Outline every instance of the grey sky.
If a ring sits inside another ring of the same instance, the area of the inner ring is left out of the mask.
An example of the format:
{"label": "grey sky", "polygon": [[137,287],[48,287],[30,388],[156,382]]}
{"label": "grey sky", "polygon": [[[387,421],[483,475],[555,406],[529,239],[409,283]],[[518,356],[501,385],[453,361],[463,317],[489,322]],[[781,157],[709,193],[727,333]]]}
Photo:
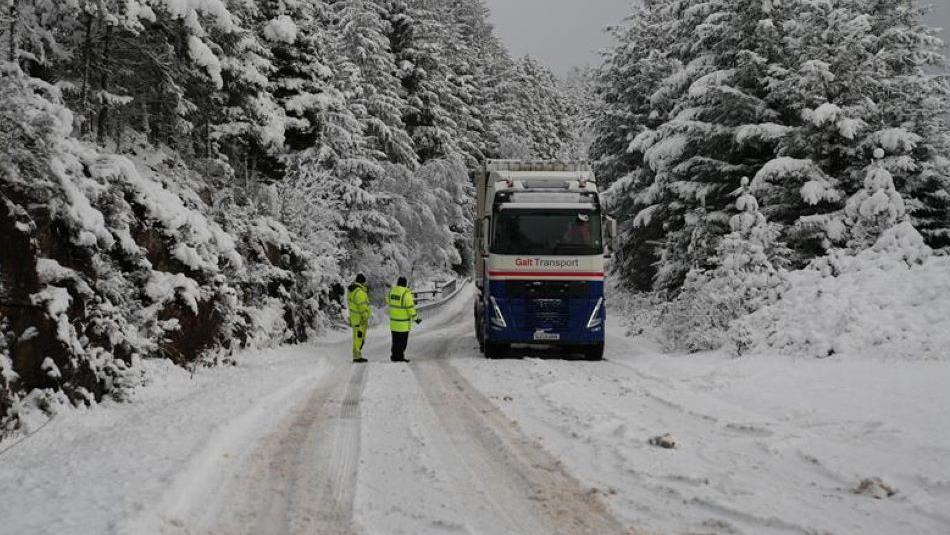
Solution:
{"label": "grey sky", "polygon": [[492,12],[492,21],[498,32],[514,55],[532,54],[559,73],[565,73],[571,66],[599,63],[596,50],[609,44],[611,38],[602,31],[604,27],[620,23],[630,11],[631,0],[484,0]]}
{"label": "grey sky", "polygon": [[[557,72],[563,74],[572,66],[599,63],[595,50],[609,45],[611,39],[602,31],[606,26],[618,24],[630,11],[631,0],[484,0],[492,12],[492,22],[515,56],[530,54],[537,57]],[[929,18],[928,23],[945,28],[943,34],[944,40],[950,43],[950,0],[929,0],[935,7],[935,11]]]}
{"label": "grey sky", "polygon": [[950,1],[946,0],[934,0],[931,2],[934,6],[934,11],[930,16],[928,22],[931,25],[943,28],[942,36],[946,44],[950,44]]}

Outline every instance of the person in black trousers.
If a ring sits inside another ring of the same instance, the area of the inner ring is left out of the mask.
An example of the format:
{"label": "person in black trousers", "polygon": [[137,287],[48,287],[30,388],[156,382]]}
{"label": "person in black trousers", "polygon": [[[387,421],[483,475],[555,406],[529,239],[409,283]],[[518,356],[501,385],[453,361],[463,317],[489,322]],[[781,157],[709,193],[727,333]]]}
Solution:
{"label": "person in black trousers", "polygon": [[396,362],[409,362],[405,357],[405,351],[407,347],[409,334],[413,323],[418,324],[422,321],[418,317],[415,307],[413,294],[408,287],[408,283],[406,277],[400,277],[387,296],[387,302],[389,306],[392,337],[392,344],[391,361]]}

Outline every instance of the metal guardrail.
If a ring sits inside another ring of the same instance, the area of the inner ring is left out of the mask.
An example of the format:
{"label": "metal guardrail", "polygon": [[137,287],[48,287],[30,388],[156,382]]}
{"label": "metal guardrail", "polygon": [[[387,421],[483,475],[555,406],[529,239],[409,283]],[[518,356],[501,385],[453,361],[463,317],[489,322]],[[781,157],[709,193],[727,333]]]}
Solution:
{"label": "metal guardrail", "polygon": [[438,299],[428,302],[418,303],[417,308],[419,311],[435,309],[440,307],[452,301],[464,288],[466,284],[470,282],[470,278],[463,278],[447,282],[441,289],[443,290]]}
{"label": "metal guardrail", "polygon": [[436,283],[436,287],[430,290],[418,290],[414,291],[417,303],[421,305],[428,304],[434,301],[437,301],[455,292],[458,287],[459,283],[458,279],[454,279],[443,283]]}

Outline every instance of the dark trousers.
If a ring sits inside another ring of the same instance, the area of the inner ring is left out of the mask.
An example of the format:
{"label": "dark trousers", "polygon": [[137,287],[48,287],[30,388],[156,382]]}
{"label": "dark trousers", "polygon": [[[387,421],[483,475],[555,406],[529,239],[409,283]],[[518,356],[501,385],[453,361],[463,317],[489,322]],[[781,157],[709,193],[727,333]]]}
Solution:
{"label": "dark trousers", "polygon": [[409,332],[396,332],[392,331],[392,341],[391,360],[395,361],[404,360],[405,358],[405,352],[408,342]]}

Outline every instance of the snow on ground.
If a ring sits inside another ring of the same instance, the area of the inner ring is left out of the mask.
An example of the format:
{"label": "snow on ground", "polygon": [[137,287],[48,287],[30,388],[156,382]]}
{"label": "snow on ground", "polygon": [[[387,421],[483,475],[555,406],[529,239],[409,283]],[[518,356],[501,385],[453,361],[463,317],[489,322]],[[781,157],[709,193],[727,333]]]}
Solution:
{"label": "snow on ground", "polygon": [[788,273],[789,288],[779,300],[739,320],[733,330],[733,337],[751,353],[779,353],[796,357],[825,357],[834,355],[871,360],[950,360],[950,257],[935,257],[915,228],[905,223],[887,230],[874,246],[853,256],[837,254],[817,260],[810,267]]}
{"label": "snow on ground", "polygon": [[[194,378],[181,369],[152,362],[154,383],[135,392],[135,401],[64,414],[0,458],[0,533],[34,534],[405,533],[672,533],[759,534],[782,533],[942,534],[950,532],[950,392],[950,362],[840,357],[819,360],[773,356],[734,359],[721,354],[668,356],[639,338],[609,337],[607,362],[595,363],[547,359],[488,361],[478,355],[471,322],[471,287],[467,287],[449,305],[423,312],[423,326],[410,338],[411,365],[389,364],[386,326],[370,330],[367,367],[347,364],[348,341],[342,332],[314,345],[240,354],[237,367],[198,371]],[[669,432],[677,444],[670,450],[650,445],[649,438]],[[854,492],[872,477],[897,490],[892,497],[868,482],[869,492]]]}
{"label": "snow on ground", "polygon": [[121,522],[149,516],[150,509],[174,507],[174,502],[204,491],[208,476],[271,424],[273,414],[282,412],[328,369],[326,361],[311,345],[241,353],[236,367],[198,371],[193,378],[186,370],[164,362],[151,362],[153,382],[133,393],[133,403],[104,403],[91,410],[69,411],[0,457],[0,534],[100,534],[124,530]]}
{"label": "snow on ground", "polygon": [[386,366],[374,368],[363,398],[362,462],[357,487],[355,518],[365,533],[384,534],[495,533],[595,535],[628,533],[599,500],[597,495],[564,470],[562,463],[534,441],[523,436],[519,427],[499,413],[489,400],[460,375],[451,356],[466,355],[473,342],[469,305],[454,313],[443,312],[441,316],[453,320],[421,334],[409,346],[414,359],[411,367]]}
{"label": "snow on ground", "polygon": [[486,502],[486,496],[478,489],[458,484],[454,479],[453,461],[450,437],[440,428],[436,415],[427,402],[412,372],[406,366],[388,373],[375,373],[368,382],[363,403],[365,414],[362,446],[364,459],[359,478],[359,490],[356,497],[356,514],[370,533],[415,534],[447,532],[472,532],[472,516],[489,532],[504,533],[507,526],[502,518],[495,517]]}
{"label": "snow on ground", "polygon": [[[933,534],[950,532],[950,415],[950,363],[877,361],[850,359],[729,358],[720,354],[665,356],[642,340],[614,336],[609,340],[608,361],[600,365],[552,360],[490,362],[477,358],[455,361],[466,377],[585,483],[599,489],[622,520],[654,533],[792,533]],[[878,477],[899,490],[895,496],[881,500],[853,493],[864,478]],[[648,444],[649,438],[670,432],[678,445],[669,451]]]}

